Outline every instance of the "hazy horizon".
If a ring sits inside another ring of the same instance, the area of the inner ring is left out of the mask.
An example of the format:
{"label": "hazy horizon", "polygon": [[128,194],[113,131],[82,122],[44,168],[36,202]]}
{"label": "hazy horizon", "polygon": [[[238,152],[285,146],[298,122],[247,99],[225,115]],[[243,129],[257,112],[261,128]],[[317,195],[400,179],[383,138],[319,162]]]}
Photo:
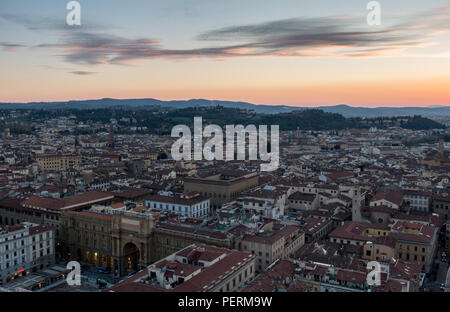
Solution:
{"label": "hazy horizon", "polygon": [[266,104],[243,101],[235,100],[237,101],[232,101],[220,99],[194,98],[176,99],[178,98],[170,99],[160,99],[152,97],[136,98],[118,98],[105,97],[101,98],[72,99],[65,100],[45,101],[16,102],[0,102],[0,105],[11,104],[19,104],[46,103],[69,102],[96,101],[104,100],[108,99],[115,100],[156,100],[165,102],[176,101],[193,101],[197,100],[215,102],[225,102],[246,103],[254,105],[280,106],[284,106],[304,108],[326,107],[345,106],[355,108],[418,108],[431,108],[446,107],[450,107],[450,105],[437,105],[415,106],[376,106],[350,105],[343,103],[332,104],[326,105],[322,105],[306,104],[301,106],[299,105],[293,105],[278,103]]}
{"label": "hazy horizon", "polygon": [[381,26],[367,26],[367,0],[350,0],[343,2],[323,0],[317,2],[290,0],[265,3],[256,0],[238,1],[175,0],[170,2],[136,0],[130,3],[113,0],[81,1],[81,26],[67,26],[67,1],[2,0],[0,4],[0,102],[7,103],[48,102],[110,98],[124,99],[149,98],[164,100],[211,99],[227,101],[240,101],[263,105],[281,105],[303,107],[346,105],[356,107],[413,107],[450,106],[450,6],[447,0],[417,1],[381,1]]}

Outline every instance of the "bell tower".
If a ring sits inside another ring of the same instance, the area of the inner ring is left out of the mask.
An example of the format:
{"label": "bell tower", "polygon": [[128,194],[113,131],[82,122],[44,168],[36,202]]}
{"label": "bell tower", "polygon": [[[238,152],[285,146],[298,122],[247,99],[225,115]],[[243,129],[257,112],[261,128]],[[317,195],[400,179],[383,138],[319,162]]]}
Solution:
{"label": "bell tower", "polygon": [[109,127],[109,146],[112,148],[114,148],[115,143],[114,128],[113,122],[111,120]]}

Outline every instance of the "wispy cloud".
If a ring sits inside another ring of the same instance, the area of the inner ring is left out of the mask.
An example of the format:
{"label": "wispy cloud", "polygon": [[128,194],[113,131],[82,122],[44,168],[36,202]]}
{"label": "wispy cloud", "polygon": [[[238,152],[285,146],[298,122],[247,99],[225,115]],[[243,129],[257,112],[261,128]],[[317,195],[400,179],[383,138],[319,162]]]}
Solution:
{"label": "wispy cloud", "polygon": [[[93,65],[110,64],[127,64],[135,61],[162,58],[194,58],[203,57],[221,59],[244,57],[267,57],[271,56],[282,57],[368,57],[400,55],[407,48],[426,46],[433,37],[448,31],[450,27],[450,6],[415,16],[404,17],[403,21],[396,24],[383,27],[370,27],[364,24],[364,16],[337,16],[313,18],[302,18],[279,20],[249,25],[240,25],[207,31],[197,36],[197,40],[200,44],[209,46],[192,49],[165,49],[159,40],[152,38],[144,38],[130,39],[105,32],[100,28],[83,28],[66,30],[60,25],[58,43],[36,45],[37,48],[53,48],[69,63]],[[20,18],[2,14],[0,18],[12,20],[32,29],[51,29],[55,21],[45,20],[38,23],[26,18]]]}
{"label": "wispy cloud", "polygon": [[42,17],[38,18],[30,16],[14,14],[2,13],[0,16],[0,20],[7,22],[18,24],[30,30],[40,30],[49,29],[53,30],[60,27],[64,25],[62,22],[57,22],[56,20]]}
{"label": "wispy cloud", "polygon": [[[67,31],[72,29],[72,26],[67,25],[65,19],[59,19],[48,17],[40,17],[32,15],[24,15],[4,13],[0,13],[0,21],[21,25],[23,27],[29,30],[38,31]],[[106,31],[114,29],[117,29],[117,26],[104,25],[96,23],[92,21],[85,20],[81,27],[86,31]]]}
{"label": "wispy cloud", "polygon": [[98,74],[98,72],[82,71],[73,71],[69,72],[69,73],[82,76],[85,76]]}
{"label": "wispy cloud", "polygon": [[20,49],[21,48],[25,47],[25,46],[21,44],[17,44],[2,42],[0,42],[0,47],[2,47],[4,51],[14,52]]}

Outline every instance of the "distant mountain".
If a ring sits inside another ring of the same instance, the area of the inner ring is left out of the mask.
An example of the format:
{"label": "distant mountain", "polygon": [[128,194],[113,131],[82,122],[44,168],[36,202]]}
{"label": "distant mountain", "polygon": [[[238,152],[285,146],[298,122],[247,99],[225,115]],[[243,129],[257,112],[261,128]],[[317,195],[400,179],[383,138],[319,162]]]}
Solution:
{"label": "distant mountain", "polygon": [[204,107],[221,106],[231,108],[236,108],[252,110],[258,113],[269,114],[284,112],[288,112],[302,109],[302,108],[286,106],[258,105],[245,102],[238,102],[200,99],[182,100],[163,101],[151,98],[143,99],[120,99],[102,98],[104,99],[90,100],[81,100],[62,102],[41,102],[19,103],[0,103],[0,109],[62,109],[66,108],[79,109],[87,109],[123,107],[144,108],[171,108],[176,109],[200,106]]}
{"label": "distant mountain", "polygon": [[327,112],[338,113],[343,115],[346,117],[384,117],[405,116],[409,116],[420,115],[426,117],[446,116],[450,116],[450,106],[421,107],[380,107],[372,108],[358,107],[354,107],[346,105],[335,105],[337,106],[317,107]]}
{"label": "distant mountain", "polygon": [[102,108],[125,107],[157,107],[162,105],[165,102],[154,99],[120,99],[102,98],[104,99],[88,100],[76,100],[64,102],[40,102],[18,103],[0,103],[0,109],[25,109],[63,109],[67,108],[76,109],[91,109]]}
{"label": "distant mountain", "polygon": [[[252,110],[261,114],[270,114],[285,113],[294,111],[311,109],[311,107],[300,107],[281,105],[259,105],[246,102],[239,102],[199,99],[183,100],[163,101],[151,98],[143,99],[119,99],[103,98],[105,99],[72,101],[62,102],[41,102],[19,103],[0,103],[0,109],[16,109],[20,108],[31,109],[62,109],[66,108],[85,109],[124,107],[141,108],[171,108],[175,109],[199,106],[219,106]],[[379,107],[375,108],[355,107],[344,105],[338,105],[334,106],[320,106],[315,108],[320,109],[326,112],[337,113],[347,117],[378,117],[409,116],[420,115],[426,117],[437,117],[450,116],[450,106],[410,107],[404,107],[400,108],[392,107]]]}

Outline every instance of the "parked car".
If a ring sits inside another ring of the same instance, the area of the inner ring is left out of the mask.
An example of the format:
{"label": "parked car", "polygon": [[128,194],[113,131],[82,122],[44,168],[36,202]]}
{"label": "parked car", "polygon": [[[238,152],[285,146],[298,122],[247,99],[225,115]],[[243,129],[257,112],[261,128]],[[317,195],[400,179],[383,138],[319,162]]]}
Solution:
{"label": "parked car", "polygon": [[445,284],[443,283],[440,284],[440,289],[441,291],[445,291],[446,289]]}

